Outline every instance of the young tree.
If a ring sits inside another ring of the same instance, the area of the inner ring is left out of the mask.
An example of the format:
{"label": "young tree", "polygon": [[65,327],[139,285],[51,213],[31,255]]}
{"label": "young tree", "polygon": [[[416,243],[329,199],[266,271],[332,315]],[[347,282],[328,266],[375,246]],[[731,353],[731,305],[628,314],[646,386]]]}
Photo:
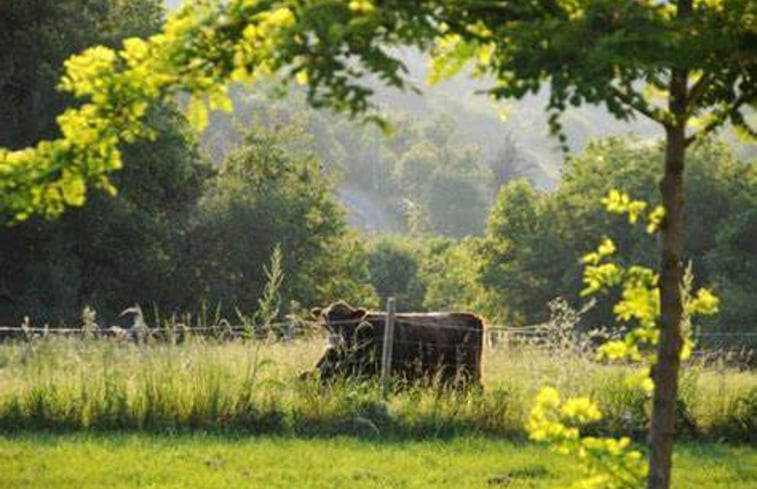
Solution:
{"label": "young tree", "polygon": [[[603,104],[621,120],[640,115],[657,122],[665,131],[666,153],[660,192],[667,213],[662,224],[660,275],[661,317],[652,419],[649,488],[669,487],[681,343],[681,293],[683,236],[683,171],[687,146],[727,122],[752,135],[742,111],[757,99],[757,49],[757,4],[750,0],[551,0],[536,2],[496,0],[200,0],[188,4],[165,24],[164,32],[145,41],[129,40],[120,53],[98,47],[68,61],[62,87],[89,101],[76,109],[69,109],[59,117],[63,138],[39,143],[34,149],[0,152],[0,213],[21,219],[37,211],[55,215],[67,205],[81,205],[88,181],[112,189],[106,174],[121,166],[117,144],[151,134],[141,121],[150,103],[184,89],[193,94],[189,117],[201,126],[207,116],[204,101],[197,96],[208,95],[214,107],[229,107],[223,86],[230,80],[250,81],[276,71],[307,85],[310,104],[371,115],[371,92],[365,74],[375,74],[384,83],[401,88],[409,85],[395,46],[412,45],[433,52],[437,61],[432,80],[455,74],[469,60],[475,61],[474,74],[493,76],[492,97],[517,99],[547,83],[551,90],[548,105],[551,127],[559,133],[559,115],[568,105]],[[692,131],[694,120],[702,125]]]}
{"label": "young tree", "polygon": [[277,289],[285,305],[294,300],[301,304],[319,304],[333,297],[341,297],[348,301],[375,305],[375,293],[368,283],[368,253],[348,228],[345,214],[332,196],[332,179],[321,172],[322,164],[304,148],[307,138],[302,125],[294,116],[285,125],[272,113],[268,113],[268,124],[252,123],[239,148],[222,163],[217,174],[208,180],[186,237],[190,247],[188,268],[192,269],[193,283],[185,288],[190,289],[195,303],[203,301],[219,305],[219,310],[227,317],[232,317],[237,308],[244,311],[262,295],[270,280],[263,266],[278,248],[281,255],[279,263],[284,279]]}

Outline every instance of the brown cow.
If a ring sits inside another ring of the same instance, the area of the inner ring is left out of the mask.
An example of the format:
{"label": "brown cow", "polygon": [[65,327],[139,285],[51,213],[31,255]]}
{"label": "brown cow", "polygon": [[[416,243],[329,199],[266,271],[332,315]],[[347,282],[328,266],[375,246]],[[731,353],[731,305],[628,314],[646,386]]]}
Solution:
{"label": "brown cow", "polygon": [[[446,387],[480,386],[482,377],[481,360],[483,337],[483,325],[481,319],[469,313],[402,313],[396,315],[393,345],[392,374],[407,382],[438,383]],[[363,309],[356,309],[344,302],[339,301],[322,310],[317,308],[312,311],[330,333],[330,344],[316,366],[322,382],[341,377],[365,378],[380,375],[386,316],[385,312],[368,312]]]}

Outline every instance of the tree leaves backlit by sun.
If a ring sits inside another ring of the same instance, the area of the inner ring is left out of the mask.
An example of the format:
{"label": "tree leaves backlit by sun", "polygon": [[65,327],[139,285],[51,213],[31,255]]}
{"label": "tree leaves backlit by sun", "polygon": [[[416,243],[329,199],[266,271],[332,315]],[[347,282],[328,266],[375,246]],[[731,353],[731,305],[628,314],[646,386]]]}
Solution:
{"label": "tree leaves backlit by sun", "polygon": [[671,124],[671,115],[634,83],[641,79],[656,93],[666,95],[666,68],[672,63],[691,70],[697,76],[691,90],[689,117],[700,124],[702,135],[729,121],[746,134],[754,135],[739,109],[754,101],[755,52],[747,43],[755,36],[757,9],[752,1],[736,0],[694,2],[694,15],[684,22],[674,18],[671,2],[641,1],[621,3],[603,0],[567,0],[548,2],[415,1],[385,0],[381,2],[342,0],[203,0],[190,2],[168,18],[162,32],[146,40],[128,39],[119,51],[97,46],[69,59],[60,88],[82,99],[82,105],[67,110],[57,118],[63,137],[17,151],[0,149],[0,215],[5,220],[23,220],[34,214],[58,216],[66,206],[82,206],[89,184],[115,192],[108,175],[121,167],[120,144],[155,135],[143,122],[148,107],[178,93],[190,94],[187,117],[198,129],[206,124],[209,109],[231,109],[225,86],[232,81],[248,83],[275,73],[306,86],[309,102],[315,106],[328,106],[380,122],[370,98],[372,91],[362,79],[370,73],[392,87],[407,87],[405,68],[392,48],[409,45],[432,51],[431,82],[453,75],[472,60],[475,74],[495,79],[489,94],[496,98],[520,97],[537,90],[548,76],[551,92],[548,107],[552,129],[560,133],[559,115],[569,104],[602,103],[620,119],[641,113],[663,124]]}

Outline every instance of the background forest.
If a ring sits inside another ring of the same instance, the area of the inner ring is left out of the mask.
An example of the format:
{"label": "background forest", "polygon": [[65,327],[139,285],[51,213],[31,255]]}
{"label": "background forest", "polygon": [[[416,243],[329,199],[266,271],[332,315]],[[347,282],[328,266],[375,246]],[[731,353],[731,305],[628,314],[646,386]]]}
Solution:
{"label": "background forest", "polygon": [[[613,187],[653,203],[663,151],[652,128],[644,124],[621,125],[596,108],[569,111],[564,121],[572,154],[565,156],[548,137],[542,114],[543,93],[495,110],[487,99],[470,95],[476,87],[467,81],[443,82],[424,97],[381,90],[377,96],[394,128],[392,137],[343,117],[310,109],[296,91],[284,101],[272,102],[267,93],[279,87],[234,88],[235,116],[215,115],[202,135],[192,134],[181,111],[183,101],[151,108],[150,119],[160,138],[126,147],[124,170],[113,176],[120,193],[114,198],[94,191],[83,208],[68,210],[60,220],[33,219],[0,231],[0,325],[18,325],[27,314],[35,323],[68,324],[76,321],[87,304],[106,322],[114,321],[119,311],[135,303],[162,315],[212,309],[227,317],[254,312],[268,280],[273,251],[280,248],[283,277],[278,293],[279,315],[340,298],[373,308],[395,295],[400,310],[468,309],[494,322],[518,325],[546,320],[549,300],[561,295],[577,306],[581,287],[581,259],[609,229],[628,261],[652,266],[657,261],[648,237],[603,212],[596,203]],[[55,89],[63,60],[91,44],[117,45],[123,38],[157,31],[165,12],[159,0],[40,0],[9,2],[0,19],[0,147],[20,148],[56,134],[55,118],[70,100]],[[719,333],[754,331],[757,308],[757,174],[754,147],[741,146],[727,133],[722,140],[708,140],[693,148],[687,168],[687,258],[692,261],[697,282],[711,287],[722,300],[721,313],[704,328]],[[611,311],[595,308],[584,319],[589,325],[611,324]],[[421,81],[425,70],[415,53],[407,52],[407,63]]]}

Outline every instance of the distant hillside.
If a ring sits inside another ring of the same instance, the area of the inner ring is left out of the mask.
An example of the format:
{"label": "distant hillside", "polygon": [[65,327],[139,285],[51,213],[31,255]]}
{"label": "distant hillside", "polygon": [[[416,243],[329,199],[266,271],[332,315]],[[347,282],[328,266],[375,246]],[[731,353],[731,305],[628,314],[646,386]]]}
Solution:
{"label": "distant hillside", "polygon": [[[559,169],[565,156],[557,146],[556,140],[549,135],[545,110],[548,94],[547,90],[520,100],[496,102],[480,93],[490,85],[484,80],[473,80],[463,75],[431,87],[426,86],[427,62],[422,55],[408,50],[402,56],[417,86],[423,93],[403,92],[377,87],[378,98],[389,111],[400,110],[412,113],[417,119],[429,121],[441,114],[449,115],[455,119],[467,137],[482,147],[487,157],[492,157],[508,136],[517,143],[518,149],[538,168],[530,175],[537,186],[547,189],[552,188],[559,177]],[[637,120],[630,124],[617,121],[604,108],[588,106],[569,110],[563,116],[563,123],[571,152],[581,152],[589,140],[603,136],[633,133],[643,139],[661,137],[662,133],[652,124],[644,120]]]}
{"label": "distant hillside", "polygon": [[[555,140],[549,136],[544,111],[547,92],[531,96],[519,101],[495,103],[485,96],[474,93],[485,88],[487,83],[474,81],[462,76],[430,88],[425,84],[426,62],[422,54],[407,49],[402,55],[411,74],[422,94],[387,89],[376,85],[377,99],[389,112],[404,112],[417,122],[430,122],[442,115],[448,115],[455,119],[467,139],[481,148],[483,156],[492,158],[506,140],[515,141],[521,154],[530,164],[529,176],[539,188],[551,189],[559,178],[559,171],[564,155],[557,147]],[[642,120],[629,125],[618,122],[602,108],[586,107],[569,110],[564,117],[564,123],[571,151],[577,152],[582,150],[588,140],[611,134],[634,133],[643,138],[662,136],[654,127]],[[179,7],[185,0],[165,0],[166,7],[170,10]],[[502,120],[502,114],[507,114],[506,120]]]}
{"label": "distant hillside", "polygon": [[[485,166],[504,151],[515,151],[520,165],[520,176],[526,176],[541,190],[553,189],[560,177],[560,169],[566,155],[557,146],[556,140],[549,135],[545,111],[548,95],[547,89],[518,101],[496,102],[479,93],[488,87],[486,80],[476,81],[463,75],[432,87],[426,86],[427,61],[423,55],[410,49],[399,52],[421,94],[400,91],[375,84],[376,100],[391,118],[396,117],[419,126],[432,126],[446,117],[455,121],[457,144],[474,147],[476,156]],[[364,146],[371,133],[355,126],[343,116],[320,115],[312,117],[321,125],[311,125],[315,138],[323,144],[313,150],[327,167],[338,167],[345,180],[337,196],[350,211],[352,223],[360,229],[377,232],[397,230],[398,204],[390,199],[379,203],[380,186],[375,183],[365,184],[365,173],[381,173],[379,166],[390,172],[396,165],[396,154],[382,150],[371,151]],[[561,118],[571,154],[581,152],[589,140],[611,135],[633,134],[642,140],[652,140],[664,136],[658,127],[644,119],[623,123],[611,116],[603,107],[586,106],[567,110]],[[239,140],[234,128],[235,122],[244,121],[250,114],[242,108],[234,119],[224,115],[214,115],[210,130],[205,135],[205,145],[214,160],[218,163]],[[731,134],[728,139],[733,143],[737,154],[744,159],[755,158],[756,147],[739,145]],[[165,0],[168,10],[178,7],[183,0]],[[400,139],[411,139],[417,135],[400,134]],[[265,98],[256,93],[250,97],[261,101]],[[380,146],[392,146],[392,143],[371,143]]]}
{"label": "distant hillside", "polygon": [[[557,149],[555,140],[549,136],[544,111],[547,96],[546,92],[531,96],[519,101],[494,103],[486,97],[474,93],[486,87],[486,83],[474,81],[462,76],[433,87],[425,86],[426,60],[418,53],[408,50],[402,55],[417,86],[423,91],[422,95],[377,87],[378,99],[389,112],[400,111],[409,113],[416,121],[431,121],[440,115],[448,115],[454,118],[470,140],[480,145],[486,157],[492,157],[507,135],[514,140],[525,157],[534,163],[531,178],[537,186],[547,189],[552,188],[559,177],[559,171],[564,155]],[[643,138],[663,136],[655,126],[642,120],[629,124],[618,122],[601,107],[583,107],[567,110],[563,119],[571,151],[576,152],[581,151],[588,140],[607,135],[633,133]],[[184,0],[165,0],[166,7],[170,10],[178,7]],[[502,113],[507,113],[507,120],[502,120]]]}

